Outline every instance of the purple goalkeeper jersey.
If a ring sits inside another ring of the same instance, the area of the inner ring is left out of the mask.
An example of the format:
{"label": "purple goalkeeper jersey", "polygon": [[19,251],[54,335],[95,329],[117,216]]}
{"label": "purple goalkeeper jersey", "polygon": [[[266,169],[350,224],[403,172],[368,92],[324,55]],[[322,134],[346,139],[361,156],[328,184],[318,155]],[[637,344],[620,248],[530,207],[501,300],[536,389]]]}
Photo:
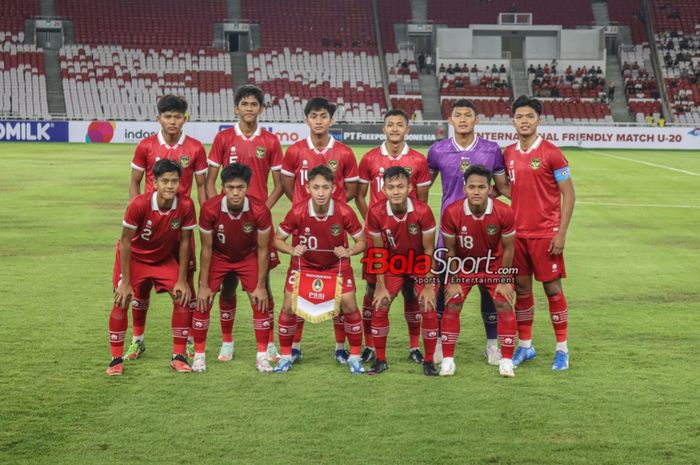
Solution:
{"label": "purple goalkeeper jersey", "polygon": [[[446,207],[455,202],[464,198],[464,184],[463,175],[470,165],[481,164],[491,171],[493,175],[504,174],[504,161],[502,153],[497,143],[475,136],[474,140],[470,146],[464,148],[459,146],[452,137],[434,143],[429,149],[427,159],[431,174],[439,173],[442,180],[442,201],[440,219]],[[442,234],[439,234],[439,245],[442,245]]]}

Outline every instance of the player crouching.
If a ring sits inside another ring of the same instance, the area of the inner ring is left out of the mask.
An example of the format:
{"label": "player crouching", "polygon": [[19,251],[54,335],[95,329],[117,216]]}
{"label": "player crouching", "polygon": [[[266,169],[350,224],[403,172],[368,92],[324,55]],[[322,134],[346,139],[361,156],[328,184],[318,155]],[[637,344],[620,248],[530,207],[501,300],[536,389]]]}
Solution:
{"label": "player crouching", "polygon": [[[109,321],[110,350],[112,359],[106,372],[110,376],[123,374],[124,340],[128,322],[127,310],[131,300],[148,301],[151,289],[155,288],[157,292],[169,292],[174,302],[172,319],[173,353],[170,366],[178,372],[191,372],[185,356],[186,346],[191,320],[188,304],[191,294],[187,281],[191,234],[196,225],[195,209],[192,200],[177,193],[182,172],[181,167],[173,160],[163,159],[155,163],[153,170],[155,192],[138,195],[129,203],[124,217],[121,238],[118,244],[113,275],[114,304]],[[179,240],[179,261],[171,252]]]}
{"label": "player crouching", "polygon": [[490,198],[491,172],[482,165],[473,165],[464,172],[466,198],[449,205],[443,214],[441,228],[447,250],[445,259],[451,264],[445,289],[445,299],[446,305],[442,320],[442,342],[444,359],[441,364],[440,376],[452,376],[455,371],[454,353],[456,342],[460,332],[460,312],[466,298],[473,286],[479,284],[485,288],[494,300],[498,314],[497,332],[501,345],[502,357],[499,364],[499,373],[503,376],[514,377],[512,358],[517,325],[512,305],[515,298],[515,290],[510,282],[499,282],[513,277],[501,272],[511,267],[514,253],[514,215],[510,207],[498,200]]}
{"label": "player crouching", "polygon": [[[367,217],[366,229],[371,237],[373,248],[389,249],[386,260],[392,257],[404,256],[404,264],[409,265],[409,251],[413,251],[416,256],[425,254],[432,258],[434,250],[436,224],[432,212],[427,204],[416,199],[409,199],[411,189],[410,176],[407,170],[399,166],[389,167],[384,173],[382,190],[388,200],[384,202],[378,202],[370,208]],[[376,358],[369,374],[380,374],[388,369],[386,354],[386,343],[389,331],[389,320],[388,315],[392,302],[405,285],[416,296],[422,311],[422,321],[425,355],[422,361],[425,375],[434,376],[438,374],[433,363],[433,356],[437,342],[438,322],[435,307],[435,292],[429,267],[421,277],[412,273],[397,274],[386,272],[376,274],[376,287],[372,304],[374,308],[372,319],[372,336],[376,351]],[[372,273],[369,265],[367,273]],[[430,259],[426,264],[430,267]],[[421,278],[421,283],[415,280]]]}
{"label": "player crouching", "polygon": [[200,217],[201,257],[200,286],[198,294],[198,309],[193,316],[192,329],[195,347],[195,355],[192,368],[196,372],[206,371],[205,358],[206,338],[210,320],[210,313],[215,295],[223,285],[222,293],[235,296],[238,280],[247,292],[253,313],[253,323],[257,345],[256,368],[261,372],[272,372],[267,352],[271,326],[267,309],[268,295],[266,288],[266,279],[269,263],[269,244],[272,224],[271,213],[264,203],[246,195],[252,176],[251,167],[233,162],[222,170],[221,179],[224,192],[210,199],[204,204]]}
{"label": "player crouching", "polygon": [[[333,172],[326,165],[319,165],[309,171],[305,188],[310,195],[308,200],[296,204],[288,213],[280,225],[274,239],[274,245],[277,250],[291,255],[290,265],[287,277],[283,304],[279,315],[278,330],[282,358],[273,371],[286,373],[292,366],[292,346],[297,327],[297,322],[292,303],[294,288],[294,270],[311,271],[321,273],[337,272],[342,278],[342,290],[340,305],[344,320],[344,327],[350,347],[350,355],[348,365],[352,374],[365,373],[361,363],[362,327],[362,320],[356,304],[354,277],[349,258],[363,252],[366,244],[362,228],[353,210],[343,202],[333,200],[332,196],[335,189]],[[356,243],[350,249],[348,246],[347,234],[352,236]],[[293,234],[292,245],[286,244],[285,239]]]}

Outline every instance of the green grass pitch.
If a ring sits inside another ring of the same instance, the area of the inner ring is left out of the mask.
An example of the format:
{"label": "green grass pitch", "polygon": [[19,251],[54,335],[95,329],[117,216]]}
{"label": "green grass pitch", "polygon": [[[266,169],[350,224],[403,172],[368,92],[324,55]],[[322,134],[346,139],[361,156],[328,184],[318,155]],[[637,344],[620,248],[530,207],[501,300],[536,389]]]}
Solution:
{"label": "green grass pitch", "polygon": [[[107,322],[111,304],[111,277],[115,245],[125,204],[133,145],[4,144],[0,144],[0,238],[2,314],[0,325],[0,464],[13,464],[349,464],[685,464],[700,463],[700,375],[696,360],[700,344],[700,243],[700,155],[690,152],[608,151],[566,150],[577,190],[577,204],[566,247],[568,278],[565,283],[570,312],[571,370],[560,374],[551,372],[554,339],[544,296],[538,287],[534,339],[540,355],[509,379],[499,379],[496,367],[487,366],[483,357],[483,330],[474,293],[463,310],[455,378],[427,378],[407,358],[407,335],[399,301],[394,305],[388,355],[391,369],[380,377],[352,376],[332,359],[333,340],[331,323],[305,326],[304,360],[287,375],[259,374],[254,369],[255,348],[249,307],[241,303],[235,325],[236,353],[233,363],[223,364],[215,360],[220,340],[216,309],[210,330],[208,373],[181,375],[168,369],[170,304],[166,296],[153,297],[146,331],[148,350],[142,360],[129,364],[122,378],[106,378],[103,373],[109,360]],[[283,265],[272,272],[272,289],[279,304],[288,257],[283,255]],[[272,214],[278,223],[289,204],[284,199]],[[437,209],[440,196],[437,185],[429,201]]]}

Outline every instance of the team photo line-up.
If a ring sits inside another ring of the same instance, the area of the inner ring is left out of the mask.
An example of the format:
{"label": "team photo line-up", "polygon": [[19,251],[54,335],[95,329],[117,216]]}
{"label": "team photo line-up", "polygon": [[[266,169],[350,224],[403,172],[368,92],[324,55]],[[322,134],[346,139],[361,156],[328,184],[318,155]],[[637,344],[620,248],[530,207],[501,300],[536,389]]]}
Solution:
{"label": "team photo line-up", "polygon": [[[501,151],[497,144],[476,136],[477,108],[469,99],[456,100],[447,119],[455,135],[432,144],[426,157],[406,144],[410,121],[402,110],[389,110],[384,117],[385,142],[363,155],[358,165],[352,149],[330,136],[336,106],[323,97],[309,99],[303,112],[311,135],[289,147],[284,156],[278,138],[258,125],[265,94],[250,84],[237,90],[234,101],[238,123],[216,135],[207,158],[203,144],[182,131],[188,117],[186,100],[170,94],[157,101],[159,132],[140,141],[133,156],[128,205],[116,249],[113,275],[114,303],[109,319],[110,361],[106,375],[123,375],[125,362],[137,359],[146,351],[144,336],[151,291],[170,293],[173,303],[172,324],[173,348],[169,366],[178,372],[206,372],[205,348],[214,298],[218,295],[222,343],[217,360],[231,361],[234,353],[233,331],[239,282],[252,310],[257,352],[255,366],[259,372],[285,373],[302,359],[301,339],[305,323],[332,319],[335,337],[335,358],[353,374],[379,375],[388,369],[386,347],[389,330],[389,312],[395,298],[401,293],[409,336],[408,358],[422,366],[425,376],[455,375],[455,346],[460,333],[460,311],[472,287],[478,288],[486,340],[484,358],[505,377],[514,377],[514,369],[537,356],[531,337],[534,315],[533,278],[542,283],[556,340],[552,370],[568,370],[567,305],[561,281],[566,275],[563,251],[576,197],[568,163],[561,150],[538,135],[542,103],[521,95],[512,104],[513,124],[519,141]],[[270,270],[279,265],[279,252],[290,256],[282,303],[277,314],[270,284]],[[355,280],[349,257],[362,254],[364,289],[361,307],[357,305]],[[430,188],[440,175],[442,187],[439,222],[427,202]],[[285,195],[292,205],[275,230],[271,209]],[[199,276],[195,282],[196,257],[194,229],[200,233]],[[129,305],[131,309],[132,342],[125,348]],[[197,188],[199,220],[190,193]],[[279,351],[274,342],[276,314]],[[354,200],[364,227],[349,202]],[[497,198],[501,196],[510,199],[510,206]],[[270,175],[274,188],[267,190]]]}

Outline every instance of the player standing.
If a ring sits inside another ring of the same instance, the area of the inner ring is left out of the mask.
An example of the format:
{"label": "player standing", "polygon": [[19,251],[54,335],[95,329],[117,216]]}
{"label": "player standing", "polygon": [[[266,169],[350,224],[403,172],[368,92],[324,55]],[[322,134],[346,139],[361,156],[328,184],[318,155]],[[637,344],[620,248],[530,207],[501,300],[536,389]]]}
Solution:
{"label": "player standing", "polygon": [[517,366],[535,357],[537,353],[532,345],[532,327],[534,316],[534,302],[532,294],[532,277],[541,282],[548,300],[550,316],[557,342],[552,370],[568,370],[569,360],[567,341],[568,325],[568,311],[561,281],[566,275],[563,253],[567,233],[575,203],[575,192],[568,163],[561,150],[537,133],[543,105],[537,99],[521,96],[512,104],[513,122],[519,141],[505,149],[504,155],[511,186],[512,203],[517,231],[516,235],[514,264],[519,270],[516,280],[517,298],[515,308],[518,325],[518,347],[512,361]]}
{"label": "player standing", "polygon": [[[411,199],[409,195],[412,190],[411,177],[406,169],[400,166],[391,166],[384,171],[382,191],[386,200],[377,202],[371,207],[367,216],[366,230],[371,237],[373,247],[388,249],[387,260],[394,256],[405,256],[405,264],[409,265],[409,250],[418,255],[433,256],[435,240],[435,220],[432,212],[427,204],[417,199]],[[371,304],[375,307],[373,312],[371,333],[376,349],[376,359],[369,373],[379,374],[388,369],[386,354],[386,343],[389,331],[389,320],[388,315],[391,304],[400,291],[409,289],[417,307],[420,302],[423,309],[420,317],[415,320],[420,324],[422,318],[424,344],[426,353],[425,358],[421,357],[425,376],[434,376],[438,374],[433,363],[433,353],[437,342],[438,328],[433,278],[429,267],[424,274],[412,273],[395,274],[391,272],[376,274],[376,287]],[[431,260],[426,265],[430,267]]]}
{"label": "player standing", "polygon": [[491,185],[491,171],[482,165],[472,165],[464,173],[464,190],[466,198],[453,203],[446,208],[442,218],[441,228],[447,250],[446,257],[448,263],[454,256],[461,261],[452,262],[456,269],[450,270],[445,288],[445,309],[442,320],[443,356],[439,376],[453,376],[455,371],[454,353],[456,342],[460,333],[460,315],[462,306],[472,287],[478,284],[486,290],[494,301],[498,313],[497,333],[501,343],[502,357],[499,361],[499,374],[509,377],[514,376],[512,357],[516,330],[516,320],[512,308],[515,292],[511,283],[499,281],[513,277],[498,273],[499,268],[510,269],[514,252],[514,214],[506,204],[490,197]]}
{"label": "player standing", "polygon": [[[309,171],[305,188],[311,197],[307,200],[294,205],[280,225],[274,239],[275,247],[280,251],[292,255],[285,288],[284,301],[278,320],[279,337],[282,357],[275,368],[275,372],[287,372],[293,364],[292,346],[297,328],[297,321],[291,305],[293,286],[293,274],[295,269],[328,272],[338,270],[342,278],[341,310],[344,317],[345,332],[350,346],[350,355],[347,362],[351,373],[358,374],[365,373],[361,363],[362,337],[361,316],[356,306],[354,277],[349,257],[362,253],[366,244],[362,228],[353,210],[347,204],[332,199],[336,187],[333,180],[334,176],[330,168],[320,164]],[[348,234],[356,241],[350,249],[347,238]],[[292,245],[287,244],[284,239],[293,235]]]}
{"label": "player standing", "polygon": [[[334,122],[333,117],[337,107],[324,98],[317,97],[309,100],[305,106],[304,111],[306,122],[310,129],[309,138],[297,142],[288,148],[282,163],[283,184],[285,193],[295,206],[309,199],[309,194],[306,187],[308,173],[315,167],[321,165],[327,166],[333,171],[335,188],[333,198],[344,203],[349,203],[357,194],[358,169],[355,155],[350,147],[337,141],[331,136],[329,131]],[[348,355],[345,349],[345,339],[343,313],[334,319],[334,325],[336,345],[335,358],[342,364],[346,363]],[[299,317],[294,348],[294,359],[301,359],[301,338],[305,321]]]}
{"label": "player standing", "polygon": [[[161,159],[153,166],[154,192],[138,195],[129,203],[123,221],[123,228],[117,250],[113,275],[114,305],[109,318],[110,347],[112,359],[107,370],[107,375],[121,375],[123,371],[124,336],[128,325],[127,311],[130,300],[148,301],[151,289],[170,293],[174,303],[172,316],[173,356],[169,365],[178,372],[189,372],[192,368],[188,365],[185,353],[191,318],[188,306],[191,294],[187,281],[191,234],[196,225],[194,205],[189,197],[178,194],[179,181],[182,171],[178,163],[168,159]],[[177,260],[172,253],[174,245],[179,243],[179,252]]]}
{"label": "player standing", "polygon": [[[234,274],[247,292],[253,312],[253,321],[257,346],[256,368],[262,372],[272,371],[267,352],[271,326],[269,320],[267,306],[268,295],[266,285],[269,257],[268,247],[270,240],[272,221],[270,211],[261,200],[246,195],[253,171],[246,165],[234,163],[223,168],[221,176],[224,193],[209,199],[203,207],[200,216],[201,258],[200,284],[198,295],[198,311],[193,314],[192,329],[196,351],[192,366],[194,372],[206,371],[205,358],[206,337],[210,319],[210,312],[214,297],[227,275]],[[235,285],[231,292],[235,295],[236,289]]]}
{"label": "player standing", "polygon": [[[142,140],[137,146],[131,164],[132,171],[129,188],[129,196],[130,200],[139,195],[142,181],[145,173],[144,193],[154,193],[153,167],[158,160],[165,159],[173,160],[181,166],[182,172],[178,192],[182,196],[190,198],[194,179],[196,183],[198,200],[200,207],[206,201],[205,178],[207,166],[205,149],[201,142],[184,134],[183,128],[188,119],[187,112],[188,104],[183,98],[173,95],[166,95],[157,102],[157,120],[161,127],[159,132]],[[129,361],[138,358],[145,350],[144,334],[149,301],[134,298],[132,302],[133,338],[124,358]],[[195,244],[193,238],[190,244],[191,256],[189,260],[188,282],[194,294],[194,274],[196,269]],[[176,243],[173,252],[176,258],[180,248]],[[191,310],[194,306],[196,297],[192,293]]]}
{"label": "player standing", "polygon": [[[464,198],[464,174],[469,166],[477,164],[483,165],[491,171],[495,185],[492,195],[496,196],[500,193],[508,197],[510,193],[505,173],[502,152],[496,143],[478,137],[475,133],[475,127],[479,122],[477,108],[471,100],[460,99],[452,104],[448,121],[454,131],[453,137],[434,143],[429,149],[427,158],[433,180],[440,174],[442,178],[442,192],[441,217],[447,206]],[[481,297],[481,312],[486,334],[486,356],[489,364],[498,365],[500,358],[497,335],[497,312],[490,294],[485,287],[479,286]],[[438,311],[442,312],[443,306],[442,297],[445,293],[438,293]],[[442,233],[438,239],[438,249],[443,245]]]}
{"label": "player standing", "polygon": [[[359,165],[359,179],[358,194],[355,200],[361,216],[366,219],[368,210],[379,203],[385,203],[386,197],[383,188],[385,171],[391,167],[403,167],[409,175],[409,196],[422,202],[428,202],[428,192],[431,182],[430,174],[425,156],[409,147],[405,140],[410,130],[407,115],[401,110],[391,110],[385,114],[383,130],[386,140],[382,145],[367,152],[362,158]],[[421,315],[412,280],[405,280],[406,287],[402,291],[404,299],[404,315],[408,326],[409,336],[409,356],[415,363],[423,363],[423,356],[420,351]],[[365,349],[363,353],[363,362],[370,362],[375,356],[371,329],[376,275],[363,273],[367,286],[363,301],[363,321],[365,337]],[[369,209],[366,202],[366,197],[368,190],[370,194]]]}
{"label": "player standing", "polygon": [[[233,127],[219,132],[214,139],[209,156],[209,168],[207,176],[207,194],[212,197],[217,195],[216,180],[220,169],[234,163],[244,164],[252,168],[252,175],[246,195],[251,198],[255,198],[264,203],[267,208],[271,209],[283,194],[280,172],[282,161],[282,152],[279,140],[275,135],[260,127],[258,120],[264,109],[264,92],[254,85],[244,85],[238,89],[234,97],[235,113],[240,119]],[[236,290],[237,284],[236,276],[232,274],[224,280],[219,299],[220,321],[223,340],[218,359],[222,361],[231,361],[234,352],[233,329],[237,305]],[[270,289],[268,275],[267,280],[269,320],[270,325],[274,325],[274,302]],[[277,252],[270,246],[270,265],[268,271],[279,264]],[[274,358],[278,355],[273,341],[274,335],[272,331],[268,347],[270,357]],[[268,196],[268,179],[271,173],[274,187]]]}

